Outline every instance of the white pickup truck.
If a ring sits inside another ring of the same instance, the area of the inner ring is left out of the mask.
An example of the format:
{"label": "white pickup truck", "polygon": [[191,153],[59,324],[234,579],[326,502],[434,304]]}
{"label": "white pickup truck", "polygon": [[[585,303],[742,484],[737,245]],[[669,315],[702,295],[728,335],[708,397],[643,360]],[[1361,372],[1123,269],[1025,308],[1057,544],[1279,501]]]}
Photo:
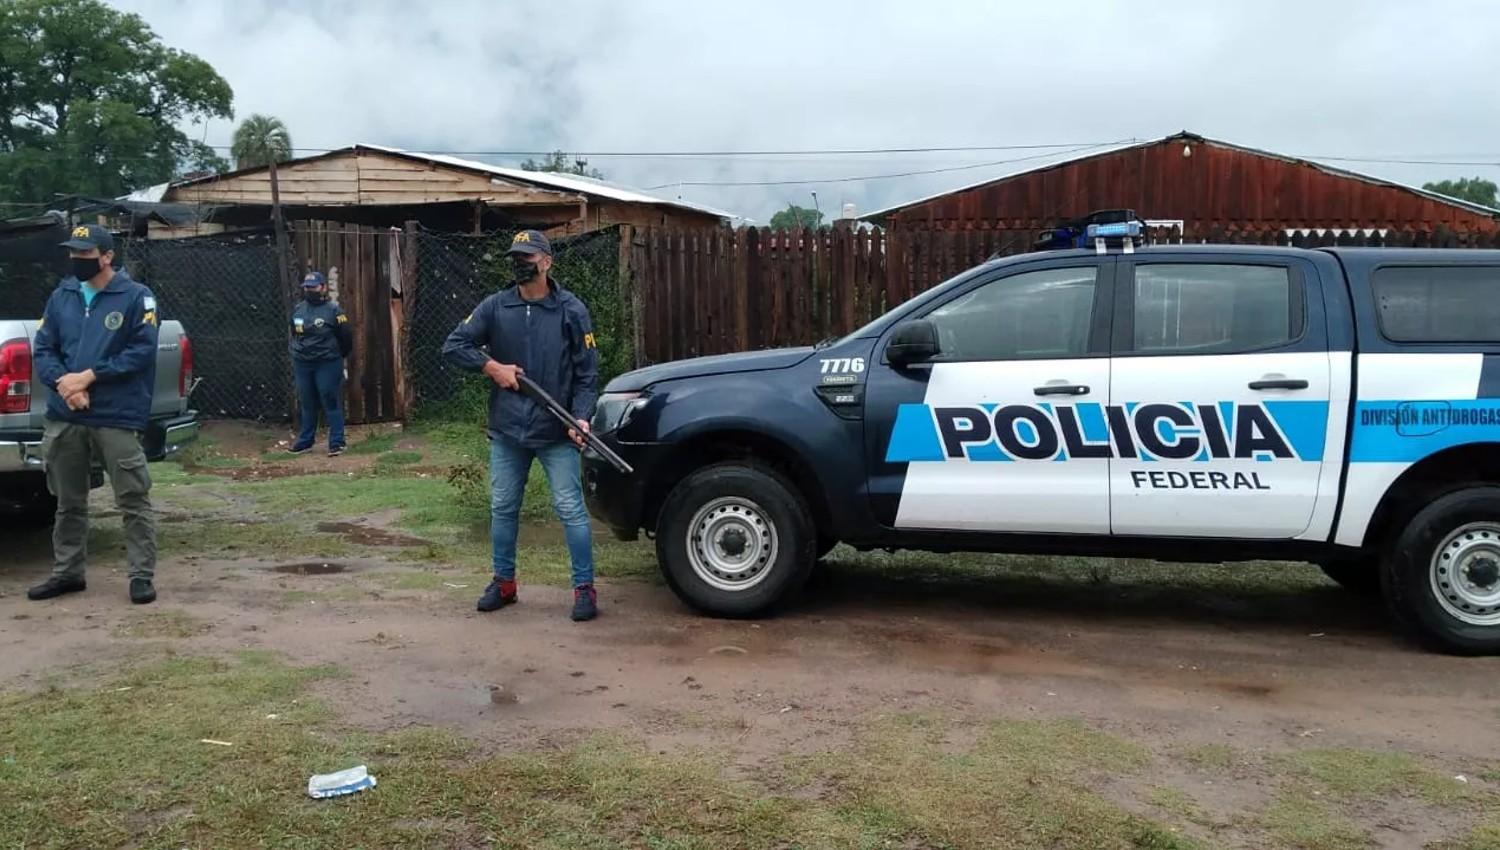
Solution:
{"label": "white pickup truck", "polygon": [[[39,322],[35,319],[0,319],[0,512],[40,523],[50,522],[57,504],[47,489],[40,452],[48,390],[33,369],[32,346]],[[160,326],[151,421],[144,436],[145,450],[149,460],[160,460],[175,453],[198,436],[198,417],[188,402],[194,385],[192,345],[180,322],[164,321]],[[95,468],[92,486],[103,485],[102,469]]]}

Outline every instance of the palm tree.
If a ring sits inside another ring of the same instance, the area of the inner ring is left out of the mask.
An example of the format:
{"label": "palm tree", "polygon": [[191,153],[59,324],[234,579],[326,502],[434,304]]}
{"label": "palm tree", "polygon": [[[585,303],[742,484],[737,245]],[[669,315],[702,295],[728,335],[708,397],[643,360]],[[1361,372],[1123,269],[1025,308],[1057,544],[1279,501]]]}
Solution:
{"label": "palm tree", "polygon": [[281,120],[274,117],[257,114],[252,114],[246,118],[234,132],[231,148],[231,153],[237,169],[261,167],[292,158],[292,142],[288,130]]}

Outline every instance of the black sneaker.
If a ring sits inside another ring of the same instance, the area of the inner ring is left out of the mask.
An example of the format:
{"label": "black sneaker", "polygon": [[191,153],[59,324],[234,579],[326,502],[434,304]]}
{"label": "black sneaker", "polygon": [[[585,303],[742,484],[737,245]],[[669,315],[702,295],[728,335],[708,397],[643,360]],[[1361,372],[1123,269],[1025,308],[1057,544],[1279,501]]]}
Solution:
{"label": "black sneaker", "polygon": [[596,591],[592,585],[581,585],[575,588],[575,600],[571,615],[571,619],[576,622],[586,621],[594,619],[598,612]]}
{"label": "black sneaker", "polygon": [[481,612],[490,612],[517,602],[517,586],[514,580],[504,581],[496,579],[489,584],[476,606],[477,610]]}
{"label": "black sneaker", "polygon": [[85,591],[87,582],[82,578],[64,577],[53,576],[48,578],[45,582],[29,589],[27,595],[29,600],[38,601],[50,599],[66,594]]}
{"label": "black sneaker", "polygon": [[131,578],[130,583],[129,593],[132,604],[148,604],[154,602],[157,597],[152,580],[147,578]]}
{"label": "black sneaker", "polygon": [[309,444],[308,445],[296,446],[291,447],[288,451],[289,454],[298,455],[303,454],[311,450],[312,446],[313,445]]}
{"label": "black sneaker", "polygon": [[342,455],[345,451],[345,446],[341,445],[330,446],[328,453],[328,457],[336,457]]}

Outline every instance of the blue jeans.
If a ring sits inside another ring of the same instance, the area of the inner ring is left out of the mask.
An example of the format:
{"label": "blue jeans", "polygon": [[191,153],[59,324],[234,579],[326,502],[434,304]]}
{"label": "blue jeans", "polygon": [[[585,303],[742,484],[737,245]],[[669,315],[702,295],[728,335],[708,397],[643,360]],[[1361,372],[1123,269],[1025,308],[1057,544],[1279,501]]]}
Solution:
{"label": "blue jeans", "polygon": [[294,361],[294,372],[299,402],[300,431],[295,448],[305,448],[314,444],[320,409],[324,414],[328,423],[330,448],[345,445],[344,416],[342,407],[343,365],[341,360],[332,359],[312,362]]}
{"label": "blue jeans", "polygon": [[533,457],[540,461],[548,482],[553,508],[564,528],[566,544],[569,552],[574,587],[593,583],[594,573],[590,521],[584,502],[581,480],[580,451],[570,442],[561,442],[536,449],[527,448],[502,437],[491,437],[491,532],[493,552],[492,562],[495,578],[514,581],[516,572],[516,551],[520,509]]}

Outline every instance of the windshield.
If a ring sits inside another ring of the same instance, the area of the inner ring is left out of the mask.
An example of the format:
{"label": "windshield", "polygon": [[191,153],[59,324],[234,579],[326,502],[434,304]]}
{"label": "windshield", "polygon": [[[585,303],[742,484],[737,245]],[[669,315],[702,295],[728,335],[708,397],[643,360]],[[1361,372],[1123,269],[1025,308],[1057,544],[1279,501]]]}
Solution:
{"label": "windshield", "polygon": [[[959,286],[990,267],[991,263],[988,262],[967,270],[917,295],[911,299],[896,305],[858,329],[844,336],[825,340],[828,346],[850,339],[877,336],[889,325],[895,314],[905,314],[912,311],[920,311],[924,305],[941,298],[954,287]],[[822,343],[818,343],[817,348],[828,347]]]}

